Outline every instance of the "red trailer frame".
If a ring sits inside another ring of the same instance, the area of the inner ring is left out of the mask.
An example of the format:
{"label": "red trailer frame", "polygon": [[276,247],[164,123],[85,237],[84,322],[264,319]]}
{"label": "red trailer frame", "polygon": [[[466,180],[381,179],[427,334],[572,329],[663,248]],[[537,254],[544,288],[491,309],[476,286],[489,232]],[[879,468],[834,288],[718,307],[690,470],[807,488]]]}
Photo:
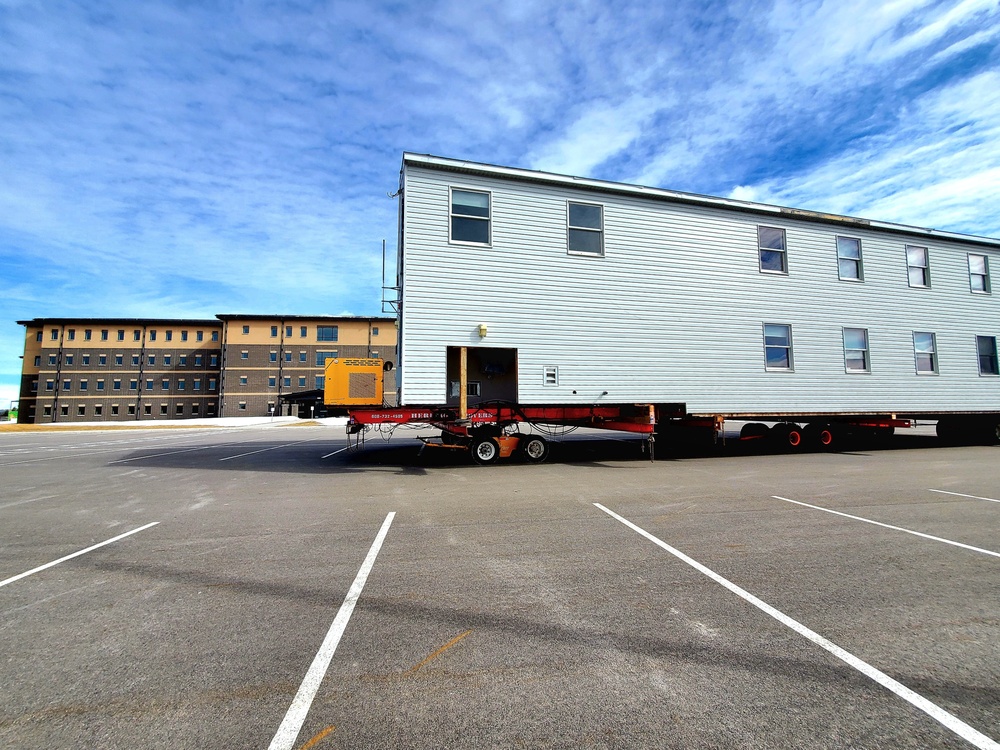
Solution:
{"label": "red trailer frame", "polygon": [[426,446],[470,450],[473,460],[481,464],[491,464],[517,451],[528,462],[539,463],[547,458],[549,449],[547,441],[540,435],[526,435],[509,429],[523,423],[568,427],[590,427],[646,435],[651,459],[656,423],[656,410],[653,405],[619,404],[592,406],[538,405],[529,406],[506,403],[487,403],[467,408],[467,415],[463,420],[458,409],[438,406],[409,406],[393,408],[348,408],[348,434],[357,436],[354,447],[362,447],[364,431],[372,427],[426,424],[441,429],[441,438],[420,438]]}

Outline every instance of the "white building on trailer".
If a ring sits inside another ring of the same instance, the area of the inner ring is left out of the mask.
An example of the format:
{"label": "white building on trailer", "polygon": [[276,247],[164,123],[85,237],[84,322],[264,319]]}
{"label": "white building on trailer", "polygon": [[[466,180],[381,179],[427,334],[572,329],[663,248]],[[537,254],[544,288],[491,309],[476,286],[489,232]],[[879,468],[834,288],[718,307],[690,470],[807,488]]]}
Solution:
{"label": "white building on trailer", "polygon": [[679,404],[690,415],[760,416],[859,415],[939,416],[951,413],[1000,412],[997,338],[1000,334],[1000,298],[992,293],[991,274],[1000,269],[1000,240],[656,189],[407,153],[402,162],[398,280],[400,290],[399,403],[405,405],[458,403],[458,350],[468,348],[468,401],[502,399],[523,404]]}

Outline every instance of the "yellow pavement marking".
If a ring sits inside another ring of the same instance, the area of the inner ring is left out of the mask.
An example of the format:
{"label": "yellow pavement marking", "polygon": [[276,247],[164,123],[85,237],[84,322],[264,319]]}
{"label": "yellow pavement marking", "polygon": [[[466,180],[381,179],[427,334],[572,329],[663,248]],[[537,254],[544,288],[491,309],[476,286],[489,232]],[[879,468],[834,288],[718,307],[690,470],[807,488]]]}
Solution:
{"label": "yellow pavement marking", "polygon": [[417,671],[455,645],[474,631],[470,629],[458,635],[428,656],[422,661],[407,671],[407,673],[412,673]]}
{"label": "yellow pavement marking", "polygon": [[332,725],[324,729],[303,745],[301,746],[300,750],[309,750],[312,748],[328,735],[337,729]]}

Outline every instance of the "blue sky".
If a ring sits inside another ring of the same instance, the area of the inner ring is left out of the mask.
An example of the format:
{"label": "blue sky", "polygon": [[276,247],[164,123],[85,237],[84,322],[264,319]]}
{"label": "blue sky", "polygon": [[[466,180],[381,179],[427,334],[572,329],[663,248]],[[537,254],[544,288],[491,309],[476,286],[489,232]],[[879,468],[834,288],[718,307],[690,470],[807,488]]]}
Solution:
{"label": "blue sky", "polygon": [[0,0],[0,264],[5,282],[0,304],[0,407],[15,396],[24,343],[18,319],[52,316],[210,317],[217,313],[368,314],[380,312],[381,239],[395,249],[396,202],[391,199],[404,150],[799,207],[996,237],[1000,228],[1000,0],[839,0],[826,2],[674,0],[670,3],[591,1],[252,2]]}

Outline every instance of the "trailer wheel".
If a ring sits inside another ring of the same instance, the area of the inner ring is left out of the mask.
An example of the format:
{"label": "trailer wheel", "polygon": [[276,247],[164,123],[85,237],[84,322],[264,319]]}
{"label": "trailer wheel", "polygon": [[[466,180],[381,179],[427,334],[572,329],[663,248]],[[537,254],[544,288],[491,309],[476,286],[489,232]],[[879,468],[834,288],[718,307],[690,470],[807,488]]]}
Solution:
{"label": "trailer wheel", "polygon": [[803,437],[802,432],[798,426],[792,423],[781,423],[773,427],[770,434],[775,444],[779,449],[790,450],[799,450],[803,445]]}
{"label": "trailer wheel", "polygon": [[811,446],[820,450],[831,450],[837,441],[836,434],[832,425],[828,424],[814,423],[810,423],[805,428],[803,432],[803,437],[807,447]]}
{"label": "trailer wheel", "polygon": [[498,442],[492,437],[481,436],[474,439],[471,445],[471,455],[474,462],[480,465],[493,465],[499,460],[500,454],[500,448]]}
{"label": "trailer wheel", "polygon": [[550,451],[550,447],[547,441],[542,437],[535,435],[521,438],[520,443],[521,454],[527,463],[541,463],[546,460]]}

